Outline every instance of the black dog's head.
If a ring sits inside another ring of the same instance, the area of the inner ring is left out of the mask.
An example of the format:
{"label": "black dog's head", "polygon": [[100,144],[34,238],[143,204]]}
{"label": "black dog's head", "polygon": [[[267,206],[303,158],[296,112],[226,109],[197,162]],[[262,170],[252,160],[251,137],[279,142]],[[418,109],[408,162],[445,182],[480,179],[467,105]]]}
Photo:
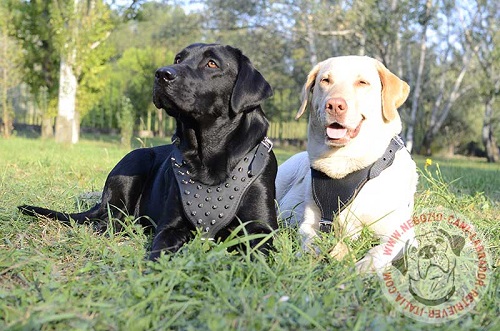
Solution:
{"label": "black dog's head", "polygon": [[156,71],[153,92],[153,101],[156,107],[165,109],[169,115],[177,118],[182,117],[192,118],[197,121],[223,116],[222,111],[229,110],[232,115],[255,108],[265,99],[272,95],[272,90],[269,84],[253,66],[248,58],[235,48],[216,44],[194,44],[187,47],[177,54],[173,65],[160,68]]}
{"label": "black dog's head", "polygon": [[241,158],[261,141],[266,135],[268,123],[260,105],[264,100],[272,95],[272,90],[269,84],[241,51],[233,47],[214,44],[192,44],[176,55],[173,65],[160,68],[156,71],[153,92],[153,100],[156,107],[164,109],[171,116],[176,118],[177,125],[175,137],[179,138],[179,146],[194,178],[202,183],[211,184],[222,182]]}

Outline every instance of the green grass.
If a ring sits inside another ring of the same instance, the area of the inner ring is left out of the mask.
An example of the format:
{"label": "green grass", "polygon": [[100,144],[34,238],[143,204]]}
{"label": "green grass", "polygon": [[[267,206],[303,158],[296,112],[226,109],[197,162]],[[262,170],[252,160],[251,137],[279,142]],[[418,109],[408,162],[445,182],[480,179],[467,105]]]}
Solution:
{"label": "green grass", "polygon": [[[108,232],[100,237],[85,226],[67,227],[56,222],[20,216],[15,207],[24,203],[35,204],[68,211],[77,209],[77,199],[82,193],[101,189],[108,172],[127,151],[108,138],[83,140],[75,146],[58,145],[52,142],[17,137],[9,140],[0,140],[0,330],[309,330],[431,330],[499,330],[500,276],[496,270],[488,291],[473,311],[461,318],[442,325],[433,326],[415,321],[399,314],[384,297],[376,276],[355,274],[352,263],[332,261],[326,254],[316,257],[306,254],[298,255],[300,243],[295,229],[280,228],[275,235],[276,250],[268,258],[257,254],[229,254],[226,248],[241,239],[235,239],[219,244],[206,243],[197,238],[175,254],[162,257],[157,264],[144,260],[150,238],[132,224],[127,227],[125,233]],[[500,167],[471,160],[440,160],[425,168],[425,159],[417,159],[422,170],[416,202],[416,209],[441,205],[458,209],[484,234],[495,266],[500,264],[499,246],[500,242]],[[356,243],[356,255],[360,258],[369,245],[369,239]],[[292,152],[275,149],[281,163]],[[161,142],[156,141],[136,142],[136,146]],[[326,238],[325,247],[333,244],[333,238]]]}

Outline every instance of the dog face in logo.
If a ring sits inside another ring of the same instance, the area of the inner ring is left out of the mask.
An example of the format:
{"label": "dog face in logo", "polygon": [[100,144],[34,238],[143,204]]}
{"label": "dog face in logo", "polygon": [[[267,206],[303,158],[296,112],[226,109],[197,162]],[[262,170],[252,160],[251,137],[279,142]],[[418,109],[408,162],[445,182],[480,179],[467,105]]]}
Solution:
{"label": "dog face in logo", "polygon": [[446,302],[455,292],[455,287],[454,283],[457,258],[460,254],[465,244],[465,238],[458,236],[449,234],[442,229],[438,229],[416,236],[413,242],[408,241],[405,246],[403,257],[397,257],[392,263],[403,275],[408,277],[409,281],[409,291],[416,300],[426,305],[433,306]]}

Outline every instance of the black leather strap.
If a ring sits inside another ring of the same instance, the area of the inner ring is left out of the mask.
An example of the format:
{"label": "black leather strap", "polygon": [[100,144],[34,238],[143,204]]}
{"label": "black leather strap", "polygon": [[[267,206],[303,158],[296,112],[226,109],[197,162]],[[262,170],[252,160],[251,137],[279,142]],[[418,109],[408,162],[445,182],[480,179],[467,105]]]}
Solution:
{"label": "black leather strap", "polygon": [[335,179],[328,176],[322,172],[311,168],[312,186],[313,197],[321,212],[320,232],[331,232],[334,218],[353,200],[367,181],[376,177],[393,163],[396,152],[403,148],[404,144],[402,140],[399,136],[394,136],[382,157],[369,166],[349,174],[343,178],[339,179]]}
{"label": "black leather strap", "polygon": [[217,232],[229,224],[235,217],[239,206],[244,195],[248,189],[255,180],[261,174],[268,159],[273,145],[267,137],[263,141],[253,148],[250,152],[246,154],[234,168],[225,182],[218,185],[211,186],[196,182],[192,178],[183,159],[181,151],[176,147],[171,158],[172,165],[179,190],[185,215],[196,228],[200,229],[203,234],[203,238],[213,240]]}

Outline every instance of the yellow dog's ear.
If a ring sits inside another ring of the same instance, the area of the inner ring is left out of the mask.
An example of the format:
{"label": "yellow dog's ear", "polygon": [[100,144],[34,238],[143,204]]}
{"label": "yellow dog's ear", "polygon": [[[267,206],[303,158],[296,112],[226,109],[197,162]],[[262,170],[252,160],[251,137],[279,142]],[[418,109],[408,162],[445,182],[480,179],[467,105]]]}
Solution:
{"label": "yellow dog's ear", "polygon": [[409,94],[410,89],[409,85],[387,69],[381,62],[377,61],[377,68],[382,85],[382,108],[384,119],[387,121],[392,121],[398,116],[397,108],[401,106],[406,100]]}
{"label": "yellow dog's ear", "polygon": [[318,63],[309,73],[307,77],[306,83],[304,84],[301,96],[301,105],[296,115],[295,119],[299,119],[302,116],[306,109],[309,102],[309,97],[312,92],[316,78],[319,72],[320,66]]}

